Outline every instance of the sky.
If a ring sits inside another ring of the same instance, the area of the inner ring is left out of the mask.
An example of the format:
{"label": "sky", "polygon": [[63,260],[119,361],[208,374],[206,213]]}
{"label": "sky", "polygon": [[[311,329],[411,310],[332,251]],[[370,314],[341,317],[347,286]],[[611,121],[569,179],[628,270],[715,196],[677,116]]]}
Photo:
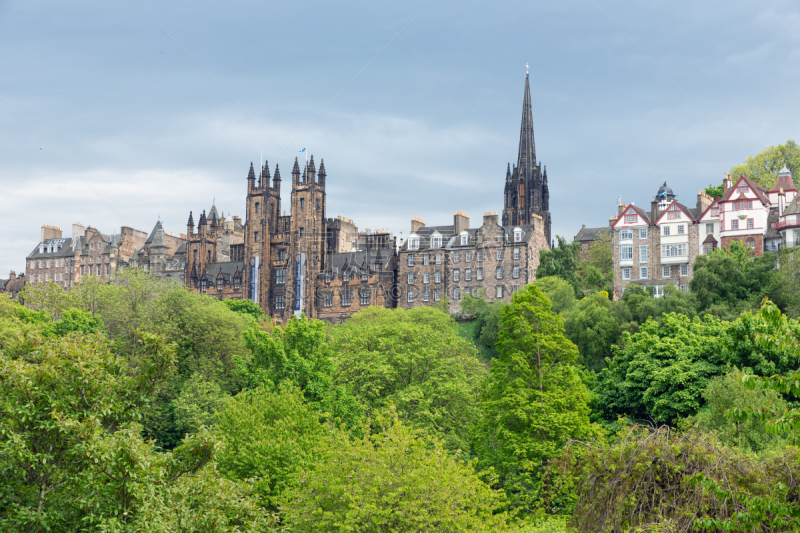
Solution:
{"label": "sky", "polygon": [[0,222],[0,278],[24,270],[25,257],[38,245],[42,223],[61,227],[68,238],[75,221],[117,234],[122,225],[150,231],[160,216],[166,230],[184,234],[190,209],[196,217],[215,202],[219,210],[243,217],[249,163],[265,160],[282,168],[284,202],[289,198],[291,166],[301,147],[326,163],[329,218],[340,215],[354,220],[360,229],[385,229],[408,236],[411,216],[423,218],[428,225],[450,224],[455,210],[465,211],[477,227],[485,211],[502,211],[506,164],[516,161],[526,67],[529,63],[537,155],[548,171],[553,232],[570,240],[582,226],[606,226],[618,200],[645,206],[665,180],[682,202],[694,205],[698,189],[720,182],[727,169],[767,146],[795,139],[800,100],[800,71],[792,67],[800,57],[800,6],[791,1],[569,0],[550,2],[407,0],[402,2],[352,1],[249,2],[232,0],[26,1],[0,1]]}

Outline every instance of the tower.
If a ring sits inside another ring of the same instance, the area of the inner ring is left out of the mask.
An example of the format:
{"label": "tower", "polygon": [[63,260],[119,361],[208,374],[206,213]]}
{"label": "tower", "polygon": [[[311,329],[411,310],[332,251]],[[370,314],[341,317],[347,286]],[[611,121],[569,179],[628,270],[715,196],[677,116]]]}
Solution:
{"label": "tower", "polygon": [[537,162],[533,127],[529,75],[526,74],[517,164],[511,169],[510,163],[507,169],[504,195],[503,226],[538,224],[545,224],[544,232],[549,243],[551,239],[549,204],[549,188],[547,181],[546,171],[542,171],[541,163]]}

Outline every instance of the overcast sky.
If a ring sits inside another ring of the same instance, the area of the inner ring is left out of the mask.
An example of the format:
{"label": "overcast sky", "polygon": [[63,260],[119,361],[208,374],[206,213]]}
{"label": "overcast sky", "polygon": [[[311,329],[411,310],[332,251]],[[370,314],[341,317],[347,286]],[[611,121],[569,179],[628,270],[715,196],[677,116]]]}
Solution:
{"label": "overcast sky", "polygon": [[68,230],[75,221],[115,234],[123,224],[149,231],[160,215],[168,231],[185,232],[188,214],[212,207],[243,216],[247,169],[263,157],[283,168],[283,198],[288,201],[291,165],[302,146],[327,163],[328,216],[344,215],[362,228],[387,228],[407,236],[412,215],[432,224],[451,223],[454,210],[466,211],[476,227],[485,211],[501,211],[506,163],[516,160],[526,63],[530,64],[537,156],[548,168],[554,233],[572,238],[582,225],[605,226],[618,198],[644,206],[665,180],[683,202],[692,205],[700,188],[720,181],[725,170],[766,146],[797,138],[800,43],[800,7],[793,1],[652,1],[564,0],[557,2],[482,2],[459,0],[245,2],[212,0],[29,1],[0,1],[0,221],[0,278],[24,269],[24,258],[38,243],[43,222]]}

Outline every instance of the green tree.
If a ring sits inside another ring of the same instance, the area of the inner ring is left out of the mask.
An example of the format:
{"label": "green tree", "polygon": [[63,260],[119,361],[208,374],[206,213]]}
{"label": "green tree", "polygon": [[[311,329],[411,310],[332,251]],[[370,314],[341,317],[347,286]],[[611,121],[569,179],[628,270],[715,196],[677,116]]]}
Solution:
{"label": "green tree", "polygon": [[311,469],[305,469],[297,478],[297,485],[289,489],[283,509],[287,524],[293,531],[302,532],[388,531],[400,533],[449,532],[490,532],[505,526],[505,515],[494,513],[502,504],[501,494],[493,490],[477,477],[471,465],[447,453],[440,442],[419,436],[399,420],[394,420],[384,432],[371,434],[368,427],[364,439],[351,439],[346,432],[335,430],[323,442],[321,449],[323,456]]}
{"label": "green tree", "polygon": [[237,300],[227,299],[222,301],[224,305],[225,305],[232,311],[252,317],[256,321],[262,319],[265,315],[257,303],[249,299]]}
{"label": "green tree", "polygon": [[710,184],[709,186],[704,189],[706,193],[713,198],[721,198],[724,193],[724,188],[723,184],[715,186]]}
{"label": "green tree", "polygon": [[605,364],[606,359],[611,356],[611,346],[617,342],[620,334],[620,328],[613,310],[614,304],[605,292],[591,293],[579,301],[573,310],[567,313],[564,322],[565,335],[579,348],[583,365],[592,370],[599,371]]}
{"label": "green tree", "polygon": [[578,349],[564,336],[563,319],[552,311],[550,302],[536,285],[527,285],[512,296],[511,303],[503,310],[498,344],[499,356],[493,360],[482,404],[484,415],[474,434],[473,443],[482,468],[492,468],[498,473],[501,485],[512,499],[512,505],[524,513],[533,511],[546,489],[543,485],[543,468],[567,440],[584,438],[592,434],[593,428],[589,421],[589,392],[574,367],[578,358]]}
{"label": "green tree", "polygon": [[215,424],[217,417],[217,412],[221,411],[227,406],[231,399],[230,395],[223,391],[219,384],[214,381],[207,381],[201,374],[197,373],[184,383],[180,393],[173,403],[176,429],[183,434],[196,432],[201,426],[211,426]]}
{"label": "green tree", "polygon": [[800,168],[800,147],[792,140],[788,140],[785,144],[776,146],[772,145],[753,156],[748,156],[744,163],[731,168],[730,173],[734,181],[743,174],[753,181],[769,189],[775,185],[780,170],[785,166],[795,175]]}
{"label": "green tree", "polygon": [[91,333],[103,333],[103,321],[87,312],[77,309],[67,309],[61,313],[61,319],[51,323],[43,330],[45,334],[52,335],[63,336],[70,332]]}
{"label": "green tree", "polygon": [[370,308],[353,315],[347,322],[332,329],[330,345],[335,361],[335,383],[348,389],[363,402],[371,415],[384,412],[393,404],[400,418],[444,441],[447,450],[468,449],[469,428],[478,416],[478,393],[486,370],[473,345],[459,336],[455,322],[446,314],[432,308],[398,309]]}
{"label": "green tree", "polygon": [[536,280],[535,283],[543,293],[551,302],[553,312],[558,313],[563,313],[574,308],[576,300],[573,287],[564,279],[554,276],[541,278]]}
{"label": "green tree", "polygon": [[219,416],[218,430],[225,439],[226,445],[217,458],[220,472],[232,480],[255,480],[254,488],[264,506],[276,510],[284,492],[293,485],[294,474],[303,469],[311,469],[320,456],[321,440],[326,433],[325,427],[320,423],[321,413],[304,402],[302,392],[287,383],[276,391],[261,387],[241,392]]}
{"label": "green tree", "polygon": [[558,246],[550,250],[542,250],[540,253],[540,262],[536,272],[536,278],[539,279],[550,276],[555,276],[565,280],[572,286],[576,297],[579,298],[583,296],[583,286],[578,275],[578,266],[580,250],[580,243],[577,242],[567,243],[563,237],[557,235]]}
{"label": "green tree", "polygon": [[38,312],[29,310],[20,304],[18,300],[11,299],[6,293],[0,293],[0,350],[17,336],[40,330],[50,322],[50,317],[43,311]]}

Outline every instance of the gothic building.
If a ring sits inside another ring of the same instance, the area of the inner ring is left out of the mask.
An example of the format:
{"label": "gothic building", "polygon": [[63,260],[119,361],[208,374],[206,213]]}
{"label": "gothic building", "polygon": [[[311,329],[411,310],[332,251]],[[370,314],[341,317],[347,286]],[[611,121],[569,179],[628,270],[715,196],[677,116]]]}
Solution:
{"label": "gothic building", "polygon": [[517,163],[513,168],[509,164],[507,168],[502,221],[503,226],[525,225],[539,223],[544,223],[544,234],[549,244],[552,240],[551,233],[551,222],[549,208],[549,193],[546,167],[542,167],[541,162],[537,163],[534,137],[530,91],[529,77],[526,73],[523,107]]}

